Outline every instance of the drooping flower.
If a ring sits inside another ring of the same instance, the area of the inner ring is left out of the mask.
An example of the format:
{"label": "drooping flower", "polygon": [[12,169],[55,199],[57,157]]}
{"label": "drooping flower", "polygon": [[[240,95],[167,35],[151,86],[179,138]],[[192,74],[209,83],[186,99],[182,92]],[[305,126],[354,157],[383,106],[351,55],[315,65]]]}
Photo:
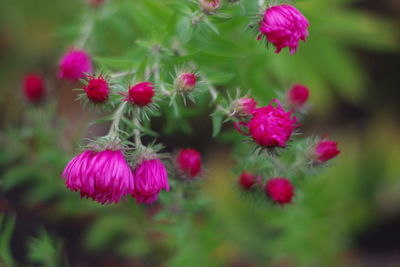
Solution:
{"label": "drooping flower", "polygon": [[[258,145],[265,147],[269,147],[269,148],[278,146],[281,147],[285,147],[287,142],[291,136],[294,130],[297,126],[297,120],[295,116],[291,117],[291,112],[285,112],[281,106],[280,102],[275,99],[271,102],[274,102],[278,105],[275,107],[270,103],[268,106],[254,109],[252,112],[252,116],[250,120],[247,124],[243,123],[240,124],[248,128],[249,134]],[[242,133],[238,127],[237,128],[241,134]]]}
{"label": "drooping flower", "polygon": [[82,87],[86,93],[87,96],[91,101],[100,103],[101,102],[105,102],[108,98],[110,93],[110,89],[108,84],[106,80],[104,79],[102,75],[98,76],[100,77],[88,76],[88,82],[87,86]]}
{"label": "drooping flower", "polygon": [[133,172],[134,186],[134,190],[132,195],[138,203],[151,204],[158,199],[158,195],[162,189],[169,191],[168,175],[165,167],[161,160],[154,154],[142,159],[136,166]]}
{"label": "drooping flower", "polygon": [[289,47],[290,51],[290,54],[294,54],[298,48],[298,44],[300,40],[306,41],[308,35],[308,31],[307,29],[309,25],[308,21],[295,7],[285,4],[273,6],[266,9],[262,21],[261,19],[259,29],[260,33],[258,37],[259,40],[265,37],[267,41],[275,45],[276,49],[275,53],[279,53],[284,47]]}
{"label": "drooping flower", "polygon": [[45,93],[45,87],[43,79],[41,76],[34,74],[28,74],[24,76],[23,87],[23,91],[25,96],[28,101],[32,103],[36,103],[38,102],[44,97]]}
{"label": "drooping flower", "polygon": [[187,176],[192,179],[198,175],[201,171],[201,155],[197,150],[193,149],[184,149],[180,150],[176,159],[179,170],[185,174]]}
{"label": "drooping flower", "polygon": [[221,4],[220,0],[199,0],[199,4],[201,8],[205,14],[210,15],[214,13],[215,11],[219,9]]}
{"label": "drooping flower", "polygon": [[316,145],[315,150],[315,156],[319,162],[325,162],[337,156],[340,152],[340,151],[337,146],[339,144],[335,141],[322,140]]}
{"label": "drooping flower", "polygon": [[231,113],[233,116],[244,117],[250,116],[257,105],[257,102],[252,98],[247,97],[243,97],[234,101],[231,106]]}
{"label": "drooping flower", "polygon": [[272,178],[267,181],[265,188],[265,190],[268,196],[274,201],[280,204],[286,204],[291,202],[292,198],[294,195],[294,188],[292,184],[288,179],[281,177],[275,177],[277,178]]}
{"label": "drooping flower", "polygon": [[125,98],[124,100],[136,105],[140,107],[143,107],[151,103],[154,95],[154,85],[150,82],[142,82],[133,86],[129,89],[128,94],[122,94],[126,97]]}
{"label": "drooping flower", "polygon": [[250,190],[256,182],[256,177],[254,174],[244,171],[243,171],[239,177],[239,185],[245,190]]}
{"label": "drooping flower", "polygon": [[62,177],[65,181],[67,187],[72,191],[79,191],[82,197],[90,198],[102,204],[117,203],[119,202],[121,198],[133,192],[134,186],[134,181],[130,167],[126,161],[121,150],[104,150],[99,152],[91,150],[87,150],[72,159],[68,164],[63,172]]}
{"label": "drooping flower", "polygon": [[73,82],[75,82],[80,79],[85,77],[85,73],[92,73],[92,63],[89,55],[83,50],[78,50],[72,49],[65,54],[61,59],[59,65],[59,71],[58,75],[60,78],[67,79]]}
{"label": "drooping flower", "polygon": [[287,101],[290,106],[296,109],[298,109],[302,108],[308,99],[309,97],[309,90],[306,86],[298,84],[296,84],[292,86],[292,87],[288,92],[286,96]]}
{"label": "drooping flower", "polygon": [[192,73],[182,73],[176,78],[175,83],[175,87],[176,87],[178,91],[184,92],[188,92],[192,91],[195,87],[197,82],[197,78],[196,74]]}

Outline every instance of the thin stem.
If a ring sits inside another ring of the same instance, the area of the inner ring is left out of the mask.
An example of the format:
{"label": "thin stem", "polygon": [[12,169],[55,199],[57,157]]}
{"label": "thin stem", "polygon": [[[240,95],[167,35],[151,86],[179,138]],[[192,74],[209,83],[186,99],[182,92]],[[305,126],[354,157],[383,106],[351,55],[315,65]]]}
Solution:
{"label": "thin stem", "polygon": [[281,172],[285,172],[287,168],[286,167],[276,156],[269,153],[266,153],[268,158],[269,158],[273,165]]}
{"label": "thin stem", "polygon": [[93,28],[94,24],[94,15],[92,15],[85,19],[84,18],[85,22],[83,25],[81,32],[80,37],[76,42],[75,46],[78,48],[82,49],[84,48],[86,43],[89,38]]}
{"label": "thin stem", "polygon": [[141,140],[140,132],[138,128],[140,127],[140,123],[137,117],[139,116],[139,108],[135,106],[134,111],[132,118],[133,125],[134,129],[133,131],[135,143],[136,148],[143,146]]}
{"label": "thin stem", "polygon": [[163,94],[167,96],[170,96],[171,94],[166,88],[163,82],[161,81],[159,69],[160,69],[159,65],[160,61],[158,57],[157,56],[157,61],[154,67],[154,78],[157,84],[159,84],[162,95]]}
{"label": "thin stem", "polygon": [[113,116],[113,120],[109,131],[108,136],[118,136],[119,128],[119,124],[122,117],[124,113],[124,109],[126,106],[127,102],[125,101],[122,103],[121,103],[117,110],[115,112]]}
{"label": "thin stem", "polygon": [[127,71],[115,73],[111,74],[111,77],[115,79],[116,78],[118,78],[126,76],[131,74],[135,74],[137,72],[133,70],[131,71]]}

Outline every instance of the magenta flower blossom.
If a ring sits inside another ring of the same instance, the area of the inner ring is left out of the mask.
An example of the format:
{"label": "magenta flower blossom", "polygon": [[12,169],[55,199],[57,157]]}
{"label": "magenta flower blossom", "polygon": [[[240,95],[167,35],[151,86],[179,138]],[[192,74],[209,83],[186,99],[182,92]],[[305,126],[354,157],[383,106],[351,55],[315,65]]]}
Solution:
{"label": "magenta flower blossom", "polygon": [[[295,116],[291,117],[291,112],[286,112],[283,110],[279,101],[275,99],[276,100],[271,101],[276,103],[278,107],[275,107],[271,104],[265,107],[254,109],[252,113],[253,115],[249,122],[246,124],[242,122],[239,124],[248,128],[249,134],[253,139],[256,143],[264,147],[277,147],[275,146],[285,147],[287,142],[291,136],[294,130],[297,126],[297,120]],[[236,124],[235,126],[240,133],[244,134]]]}
{"label": "magenta flower blossom", "polygon": [[175,83],[175,87],[179,90],[183,92],[188,92],[192,91],[195,87],[197,82],[197,78],[196,74],[192,73],[182,73],[176,78]]}
{"label": "magenta flower blossom", "polygon": [[201,8],[205,14],[210,15],[216,11],[216,10],[220,8],[221,2],[220,0],[199,0],[199,4]]}
{"label": "magenta flower blossom", "polygon": [[123,93],[121,94],[126,97],[125,98],[124,100],[136,105],[140,107],[143,107],[151,103],[152,103],[152,99],[155,94],[154,89],[154,85],[150,82],[142,82],[135,85],[130,88],[127,94]]}
{"label": "magenta flower blossom", "polygon": [[135,168],[133,172],[134,186],[134,191],[131,196],[136,199],[137,203],[151,204],[158,199],[158,195],[163,188],[167,191],[169,191],[168,177],[166,169],[162,162],[155,156],[148,159],[143,159]]}
{"label": "magenta flower blossom", "polygon": [[283,4],[267,8],[260,23],[258,41],[264,37],[265,37],[267,41],[275,45],[276,49],[275,53],[279,53],[284,47],[289,47],[290,51],[290,54],[294,54],[298,47],[299,40],[307,41],[308,31],[309,22],[296,8],[290,5]]}
{"label": "magenta flower blossom", "polygon": [[322,140],[317,145],[315,149],[315,156],[319,162],[325,162],[337,156],[340,152],[340,150],[338,150],[337,145],[338,145],[336,141],[332,141]]}
{"label": "magenta flower blossom", "polygon": [[257,179],[255,175],[249,172],[243,171],[239,177],[239,184],[244,190],[248,190],[252,189],[253,185],[255,184]]}
{"label": "magenta flower blossom", "polygon": [[134,188],[134,183],[132,173],[130,168],[124,157],[123,153],[119,150],[106,150],[98,152],[90,150],[86,150],[72,159],[68,164],[63,172],[62,177],[65,181],[67,187],[72,191],[79,191],[82,197],[90,198],[102,204],[118,203],[122,197],[132,193]]}
{"label": "magenta flower blossom", "polygon": [[180,150],[176,160],[179,170],[185,174],[186,175],[193,179],[195,177],[201,172],[201,155],[197,150],[193,149],[184,149]]}
{"label": "magenta flower blossom", "polygon": [[45,86],[43,78],[41,76],[34,74],[28,74],[24,76],[23,87],[23,91],[25,96],[28,101],[32,103],[36,103],[43,99],[45,95]]}
{"label": "magenta flower blossom", "polygon": [[87,96],[91,101],[99,103],[104,102],[108,99],[110,93],[110,89],[108,84],[106,80],[104,79],[102,75],[98,76],[100,77],[88,76],[87,76],[89,80],[87,86],[82,87],[86,93]]}
{"label": "magenta flower blossom", "polygon": [[294,195],[294,188],[292,184],[288,179],[281,177],[275,177],[277,178],[272,178],[266,182],[265,190],[268,196],[274,201],[280,204],[287,204],[291,202],[292,198]]}
{"label": "magenta flower blossom", "polygon": [[241,98],[236,100],[233,104],[232,111],[233,115],[240,116],[238,117],[243,117],[250,116],[257,105],[257,103],[253,98],[243,97]]}
{"label": "magenta flower blossom", "polygon": [[67,79],[73,82],[75,82],[80,79],[85,77],[85,73],[92,73],[92,63],[89,55],[85,51],[81,50],[76,50],[72,49],[65,54],[61,59],[59,65],[59,71],[58,75],[60,78]]}
{"label": "magenta flower blossom", "polygon": [[296,109],[298,109],[302,108],[308,99],[309,97],[309,90],[306,86],[298,84],[296,84],[292,86],[292,87],[288,92],[286,98],[290,106]]}

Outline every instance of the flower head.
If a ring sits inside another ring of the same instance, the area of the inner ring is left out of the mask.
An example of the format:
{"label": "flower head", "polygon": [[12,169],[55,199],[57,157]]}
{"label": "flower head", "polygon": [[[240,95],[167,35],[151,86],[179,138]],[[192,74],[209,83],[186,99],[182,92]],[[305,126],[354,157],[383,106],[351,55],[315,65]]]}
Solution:
{"label": "flower head", "polygon": [[154,95],[154,85],[150,82],[142,82],[135,85],[130,88],[127,95],[125,95],[126,97],[124,100],[136,105],[140,107],[143,107],[151,103]]}
{"label": "flower head", "polygon": [[254,174],[244,171],[243,171],[239,177],[239,185],[245,190],[250,190],[256,182],[256,177]]}
{"label": "flower head", "polygon": [[322,140],[316,145],[315,150],[315,156],[319,162],[325,162],[337,156],[340,152],[337,147],[337,142],[335,141]]}
{"label": "flower head", "polygon": [[221,0],[199,0],[199,4],[201,8],[205,14],[210,15],[214,13],[215,11],[219,9],[221,4],[220,1]]}
{"label": "flower head", "polygon": [[264,147],[277,147],[275,146],[285,147],[287,142],[291,136],[294,130],[297,126],[297,120],[295,116],[291,117],[291,112],[285,112],[282,108],[280,102],[277,100],[272,100],[277,103],[277,107],[275,107],[271,104],[265,107],[257,108],[252,111],[252,116],[250,120],[247,124],[243,124],[249,129],[249,134],[253,139],[256,143]]}
{"label": "flower head", "polygon": [[197,150],[193,149],[184,149],[180,150],[176,160],[179,170],[189,177],[193,179],[196,176],[201,172],[201,156],[199,152]]}
{"label": "flower head", "polygon": [[132,195],[138,203],[150,204],[157,200],[159,192],[164,188],[167,191],[169,191],[168,177],[166,169],[164,165],[158,157],[154,154],[149,156],[144,157],[136,166],[133,172],[134,186],[134,191]]}
{"label": "flower head", "polygon": [[288,92],[286,96],[287,102],[288,100],[289,105],[296,109],[299,109],[304,106],[309,97],[309,90],[306,86],[298,84],[295,84]]}
{"label": "flower head", "polygon": [[265,190],[268,196],[274,201],[280,204],[286,204],[291,202],[292,198],[294,195],[294,188],[290,181],[288,179],[281,177],[275,177],[277,178],[272,178],[266,182]]}
{"label": "flower head", "polygon": [[86,93],[87,97],[92,101],[95,102],[105,102],[108,98],[110,93],[110,89],[107,82],[103,77],[101,74],[99,77],[89,76],[87,77],[89,78],[87,86],[82,87]]}
{"label": "flower head", "polygon": [[258,39],[265,37],[267,41],[275,45],[276,49],[275,53],[279,53],[283,48],[288,47],[290,48],[290,54],[294,54],[298,47],[299,40],[305,41],[309,31],[307,29],[309,25],[308,21],[294,6],[283,4],[281,5],[273,6],[266,9],[262,20],[260,22],[259,33]]}
{"label": "flower head", "polygon": [[184,92],[188,92],[192,91],[195,87],[197,82],[197,78],[196,74],[192,73],[182,73],[176,78],[175,82],[175,86],[179,91]]}
{"label": "flower head", "polygon": [[253,98],[243,97],[234,101],[231,106],[231,112],[233,115],[234,116],[243,117],[250,116],[257,105],[257,103]]}
{"label": "flower head", "polygon": [[59,65],[59,73],[58,75],[60,78],[67,79],[73,82],[85,77],[85,73],[89,73],[92,72],[92,63],[89,55],[85,51],[72,49],[65,54],[61,59]]}
{"label": "flower head", "polygon": [[65,181],[67,187],[73,191],[79,191],[82,197],[92,198],[94,200],[102,204],[114,203],[118,203],[122,197],[127,195],[134,191],[134,183],[132,173],[130,167],[126,161],[121,150],[104,150],[99,152],[91,150],[87,150],[72,159],[68,164],[63,172],[62,177]]}
{"label": "flower head", "polygon": [[32,103],[36,103],[38,102],[44,97],[45,93],[45,88],[43,79],[41,76],[34,74],[28,74],[24,76],[23,87],[23,91],[25,96],[28,101]]}

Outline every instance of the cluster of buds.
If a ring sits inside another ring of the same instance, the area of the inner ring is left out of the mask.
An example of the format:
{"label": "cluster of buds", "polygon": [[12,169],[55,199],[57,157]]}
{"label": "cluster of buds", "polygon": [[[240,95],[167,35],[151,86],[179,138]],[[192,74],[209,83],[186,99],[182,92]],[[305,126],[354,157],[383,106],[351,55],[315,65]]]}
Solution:
{"label": "cluster of buds", "polygon": [[[282,168],[282,164],[276,157],[280,153],[276,153],[278,148],[282,149],[286,148],[291,140],[295,130],[300,126],[295,113],[302,111],[309,97],[310,93],[309,89],[304,85],[296,84],[287,91],[284,101],[290,110],[286,111],[279,100],[275,99],[270,102],[267,106],[259,107],[254,99],[247,97],[242,97],[232,101],[230,108],[230,116],[234,122],[234,126],[239,133],[250,138],[261,150],[265,149],[272,164],[275,167],[274,172],[278,170],[284,171],[286,166]],[[261,175],[255,175],[250,172],[243,171],[239,177],[238,183],[243,190],[254,192],[260,188],[269,199],[276,203],[283,204],[291,203],[295,189],[292,183],[288,178],[282,177],[276,177],[270,178],[263,182]],[[317,167],[336,157],[340,152],[337,146],[337,142],[328,140],[324,137],[309,147],[302,157],[301,166],[292,165],[298,167]]]}

